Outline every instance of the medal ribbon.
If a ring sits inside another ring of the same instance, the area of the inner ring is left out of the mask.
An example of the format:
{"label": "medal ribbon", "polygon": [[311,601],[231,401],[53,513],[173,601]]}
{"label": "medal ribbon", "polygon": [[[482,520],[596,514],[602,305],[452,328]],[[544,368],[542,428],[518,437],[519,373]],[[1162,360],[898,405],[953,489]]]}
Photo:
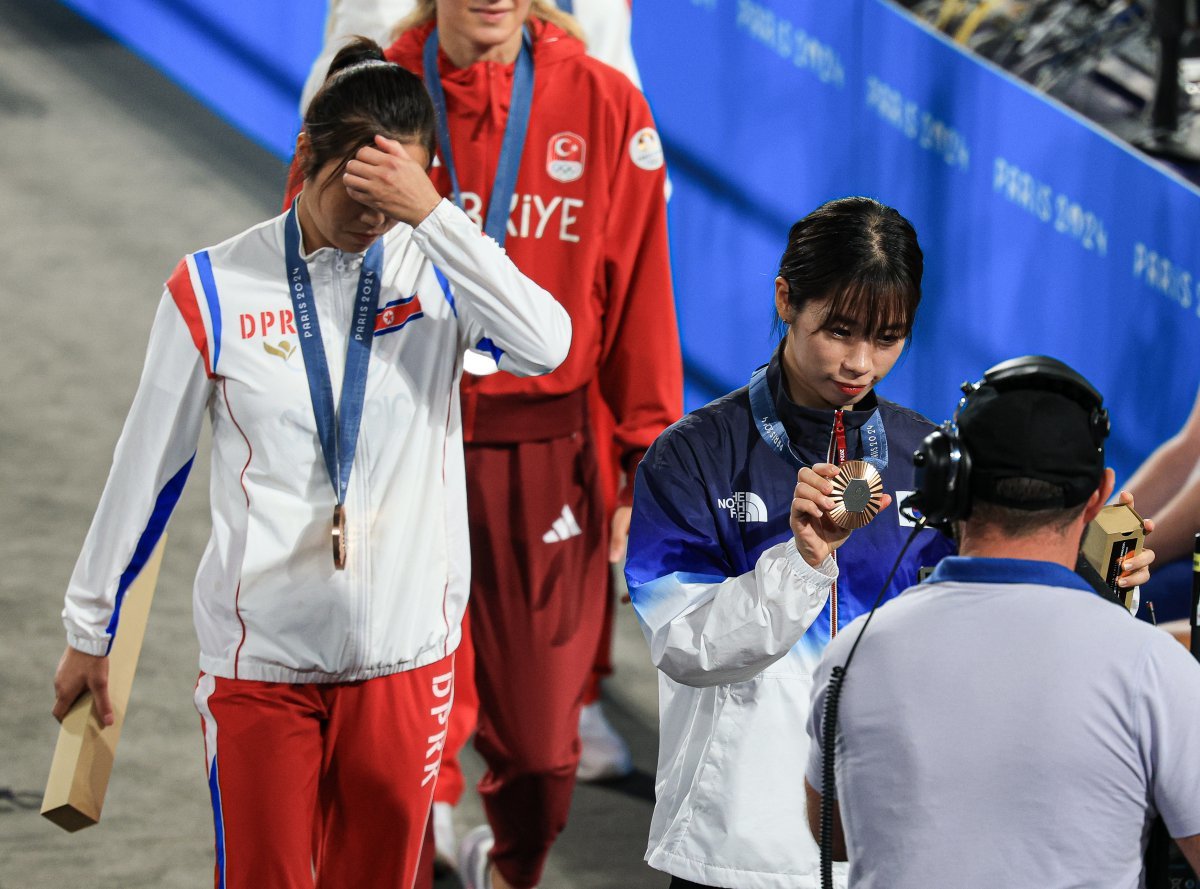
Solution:
{"label": "medal ribbon", "polygon": [[[842,409],[836,409],[834,415],[834,422],[828,454],[828,462],[839,466],[846,462],[847,448]],[[839,628],[838,599],[838,585],[836,579],[831,585],[829,598],[830,610],[830,639],[835,639]],[[831,554],[836,565],[837,555],[834,550]]]}
{"label": "medal ribbon", "polygon": [[376,240],[364,254],[354,307],[339,405],[335,410],[328,366],[318,319],[308,267],[300,252],[300,230],[297,215],[298,197],[289,211],[285,224],[285,256],[288,284],[319,438],[325,463],[339,506],[345,502],[363,410],[369,359],[374,337],[374,329],[383,259],[382,240]]}
{"label": "medal ribbon", "polygon": [[[834,412],[834,423],[828,451],[828,462],[839,466],[846,461],[847,447],[841,408]],[[836,579],[831,585],[829,597],[830,615],[829,619],[830,629],[830,639],[835,639],[839,629],[838,602],[838,585]],[[836,564],[838,554],[834,551],[830,553]]]}
{"label": "medal ribbon", "polygon": [[830,457],[829,462],[839,466],[846,462],[847,448],[842,409],[836,409],[834,415],[833,435],[830,446]]}
{"label": "medal ribbon", "polygon": [[807,465],[799,456],[792,445],[781,420],[778,418],[766,378],[766,364],[753,372],[749,385],[749,395],[754,421],[761,437],[779,456],[799,470]]}
{"label": "medal ribbon", "polygon": [[[483,231],[501,246],[505,243],[508,219],[527,132],[534,87],[534,69],[529,34],[525,31],[515,67],[508,116]],[[438,69],[438,30],[436,26],[427,39],[423,49],[424,81],[435,105],[438,123],[438,143],[443,163],[450,177],[453,201],[461,208],[462,203],[460,186],[453,158],[445,96]]]}
{"label": "medal ribbon", "polygon": [[[757,369],[752,376],[749,385],[749,395],[755,424],[763,440],[782,458],[798,469],[808,465],[795,450],[775,409],[775,405],[766,380],[766,365]],[[888,464],[888,448],[886,434],[880,413],[878,409],[871,414],[860,430],[864,453],[863,460],[882,472]],[[831,462],[843,462],[848,453],[843,425],[840,446],[844,455],[841,460]],[[835,442],[836,438],[836,426],[840,421],[841,410],[835,414]],[[831,458],[837,455],[831,448]]]}
{"label": "medal ribbon", "polygon": [[864,452],[863,461],[872,465],[881,472],[888,466],[888,443],[880,413],[877,408],[862,426],[860,432]]}

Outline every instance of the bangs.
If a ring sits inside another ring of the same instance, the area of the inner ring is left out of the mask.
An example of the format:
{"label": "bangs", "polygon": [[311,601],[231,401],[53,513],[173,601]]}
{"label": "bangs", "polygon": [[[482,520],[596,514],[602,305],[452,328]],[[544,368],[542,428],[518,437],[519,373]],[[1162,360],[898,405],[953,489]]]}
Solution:
{"label": "bangs", "polygon": [[831,294],[826,301],[826,310],[821,322],[821,329],[827,329],[842,324],[849,324],[870,340],[884,334],[894,333],[906,338],[910,335],[920,297],[920,292],[893,279],[881,281],[860,278],[851,281]]}

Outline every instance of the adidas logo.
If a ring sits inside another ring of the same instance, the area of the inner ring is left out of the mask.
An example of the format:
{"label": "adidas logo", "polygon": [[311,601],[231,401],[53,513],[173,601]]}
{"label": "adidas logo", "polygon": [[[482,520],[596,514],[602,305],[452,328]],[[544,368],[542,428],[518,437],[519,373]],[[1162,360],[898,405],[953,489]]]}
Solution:
{"label": "adidas logo", "polygon": [[741,523],[756,522],[766,522],[768,518],[766,507],[760,496],[753,492],[734,492],[731,497],[717,499],[718,508],[728,510],[730,517]]}
{"label": "adidas logo", "polygon": [[582,534],[582,530],[578,525],[572,512],[568,506],[564,505],[561,516],[554,521],[551,529],[544,534],[542,538],[545,543],[554,543],[564,541],[572,537]]}

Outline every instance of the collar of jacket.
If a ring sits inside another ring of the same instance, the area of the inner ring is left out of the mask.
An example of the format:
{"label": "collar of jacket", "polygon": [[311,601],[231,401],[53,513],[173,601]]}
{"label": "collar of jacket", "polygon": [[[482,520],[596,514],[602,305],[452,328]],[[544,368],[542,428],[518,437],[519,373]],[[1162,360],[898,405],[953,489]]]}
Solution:
{"label": "collar of jacket", "polygon": [[[439,68],[448,106],[456,117],[502,127],[507,120],[515,63],[477,62],[463,68],[456,67],[439,47]],[[536,76],[541,76],[544,70],[568,58],[585,54],[586,50],[583,44],[555,25],[531,16],[526,24],[532,39],[532,49]],[[422,53],[424,45],[435,24],[432,20],[403,33],[385,52],[385,57],[419,75],[423,73]]]}
{"label": "collar of jacket", "polygon": [[1062,587],[1090,592],[1095,592],[1080,576],[1062,565],[1050,562],[1010,558],[948,556],[940,562],[927,582],[931,583],[952,582],[991,584],[1029,584]]}
{"label": "collar of jacket", "polygon": [[[808,464],[824,462],[827,458],[835,411],[811,408],[796,404],[788,395],[782,383],[781,357],[785,341],[781,341],[768,365],[766,379],[779,418],[796,452]],[[843,411],[843,424],[849,437],[851,459],[857,459],[862,452],[860,438],[861,428],[878,407],[878,400],[873,388],[853,409]]]}

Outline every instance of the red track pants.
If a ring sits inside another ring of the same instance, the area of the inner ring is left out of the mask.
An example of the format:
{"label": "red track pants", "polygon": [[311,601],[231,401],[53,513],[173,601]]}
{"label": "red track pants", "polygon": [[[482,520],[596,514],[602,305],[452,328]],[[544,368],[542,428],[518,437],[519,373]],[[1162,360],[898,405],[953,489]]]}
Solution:
{"label": "red track pants", "polygon": [[[456,676],[455,699],[441,771],[435,793],[435,802],[457,805],[465,787],[465,781],[458,759],[459,753],[476,728],[479,705],[474,682],[474,658],[468,615],[463,618],[462,641],[456,652]],[[617,491],[621,470],[613,441],[615,422],[604,401],[598,384],[594,383],[587,390],[587,422],[598,469],[599,486],[605,502],[605,517],[610,516],[617,505]],[[585,689],[583,703],[590,704],[599,701],[601,694],[601,680],[613,673],[611,650],[616,601],[611,585],[611,576],[606,576],[602,585],[593,592],[606,600],[602,629],[593,659],[592,674]],[[602,531],[607,535],[607,526]]]}
{"label": "red track pants", "polygon": [[550,440],[501,445],[467,445],[466,454],[472,559],[472,584],[469,610],[476,660],[475,676],[480,705],[476,746],[489,767],[478,788],[496,838],[491,860],[507,881],[518,889],[537,885],[551,845],[566,824],[579,756],[578,719],[603,624],[608,567],[603,523],[605,513],[595,459],[586,430]]}
{"label": "red track pants", "polygon": [[328,684],[292,684],[225,679],[201,673],[194,696],[205,736],[208,781],[213,805],[216,836],[215,889],[409,889],[413,885],[442,754],[453,693],[454,656],[427,666],[360,682]]}

